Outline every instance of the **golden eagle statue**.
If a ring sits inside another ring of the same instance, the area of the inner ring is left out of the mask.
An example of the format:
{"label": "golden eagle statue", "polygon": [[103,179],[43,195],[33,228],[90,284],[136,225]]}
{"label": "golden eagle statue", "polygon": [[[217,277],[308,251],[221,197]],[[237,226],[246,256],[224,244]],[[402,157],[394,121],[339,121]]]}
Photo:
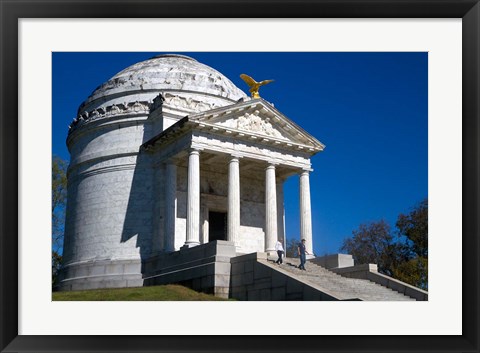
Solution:
{"label": "golden eagle statue", "polygon": [[259,91],[259,87],[265,85],[274,81],[275,80],[265,80],[258,82],[257,82],[251,77],[245,74],[241,74],[240,76],[247,84],[250,87],[249,92],[251,92],[251,97],[254,98],[260,98],[260,96],[258,92]]}

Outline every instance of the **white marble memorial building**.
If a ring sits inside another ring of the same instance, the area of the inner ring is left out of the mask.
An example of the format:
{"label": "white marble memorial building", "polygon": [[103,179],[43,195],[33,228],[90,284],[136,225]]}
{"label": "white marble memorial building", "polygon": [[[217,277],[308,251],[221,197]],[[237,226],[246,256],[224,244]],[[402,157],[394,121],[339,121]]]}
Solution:
{"label": "white marble memorial building", "polygon": [[307,250],[312,253],[312,227],[309,174],[312,170],[310,158],[325,146],[262,98],[251,99],[222,74],[192,58],[180,55],[160,55],[126,68],[96,89],[81,105],[68,133],[67,143],[71,156],[68,174],[68,198],[64,252],[64,266],[61,288],[65,290],[103,287],[142,286],[142,263],[153,257],[218,240],[233,242],[237,254],[273,251],[276,241],[285,239],[283,184],[288,177],[297,177],[300,191],[300,228],[295,236],[307,239]]}

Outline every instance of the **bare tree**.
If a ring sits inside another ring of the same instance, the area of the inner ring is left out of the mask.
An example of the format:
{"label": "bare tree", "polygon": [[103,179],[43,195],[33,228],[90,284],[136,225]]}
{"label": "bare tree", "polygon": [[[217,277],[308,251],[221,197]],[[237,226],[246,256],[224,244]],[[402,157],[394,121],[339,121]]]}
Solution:
{"label": "bare tree", "polygon": [[298,240],[291,238],[289,239],[288,240],[286,246],[286,257],[290,257],[292,258],[297,256],[298,255],[297,252]]}
{"label": "bare tree", "polygon": [[64,232],[65,212],[67,197],[67,172],[68,162],[57,156],[53,156],[52,161],[52,202],[51,206],[52,218],[52,285],[54,285],[60,268],[62,257],[62,252]]}

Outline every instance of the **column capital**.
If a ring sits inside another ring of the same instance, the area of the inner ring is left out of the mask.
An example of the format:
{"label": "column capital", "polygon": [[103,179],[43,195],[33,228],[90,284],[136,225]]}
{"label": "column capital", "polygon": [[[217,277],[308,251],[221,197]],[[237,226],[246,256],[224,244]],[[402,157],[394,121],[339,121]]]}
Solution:
{"label": "column capital", "polygon": [[229,162],[238,162],[242,157],[242,156],[235,154],[230,154],[229,157]]}
{"label": "column capital", "polygon": [[274,169],[280,164],[277,162],[271,161],[267,161],[267,166],[266,164],[265,170],[270,169]]}
{"label": "column capital", "polygon": [[189,155],[194,154],[200,154],[200,153],[203,149],[195,147],[191,147],[188,149],[188,153]]}
{"label": "column capital", "polygon": [[309,175],[312,171],[313,173],[313,169],[309,168],[302,168],[304,169],[300,170],[298,174],[301,175]]}
{"label": "column capital", "polygon": [[188,153],[189,155],[192,154],[200,154],[200,150],[197,148],[192,148],[194,147],[188,149]]}

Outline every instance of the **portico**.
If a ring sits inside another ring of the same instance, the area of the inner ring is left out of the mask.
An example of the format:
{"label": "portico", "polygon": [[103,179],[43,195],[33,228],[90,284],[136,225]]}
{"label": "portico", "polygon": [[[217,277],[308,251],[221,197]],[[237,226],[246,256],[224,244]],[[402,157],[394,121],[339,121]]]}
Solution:
{"label": "portico", "polygon": [[298,175],[300,192],[300,223],[299,236],[307,240],[308,250],[312,254],[312,229],[309,175],[311,170],[310,157],[324,148],[322,144],[296,125],[263,99],[255,99],[185,117],[142,145],[143,149],[150,153],[164,183],[164,197],[158,209],[157,235],[161,238],[159,251],[173,251],[183,247],[191,247],[208,242],[210,233],[214,230],[216,239],[228,240],[235,244],[238,253],[263,252],[273,252],[277,239],[283,242],[285,237],[283,195],[283,183],[289,176]]}

